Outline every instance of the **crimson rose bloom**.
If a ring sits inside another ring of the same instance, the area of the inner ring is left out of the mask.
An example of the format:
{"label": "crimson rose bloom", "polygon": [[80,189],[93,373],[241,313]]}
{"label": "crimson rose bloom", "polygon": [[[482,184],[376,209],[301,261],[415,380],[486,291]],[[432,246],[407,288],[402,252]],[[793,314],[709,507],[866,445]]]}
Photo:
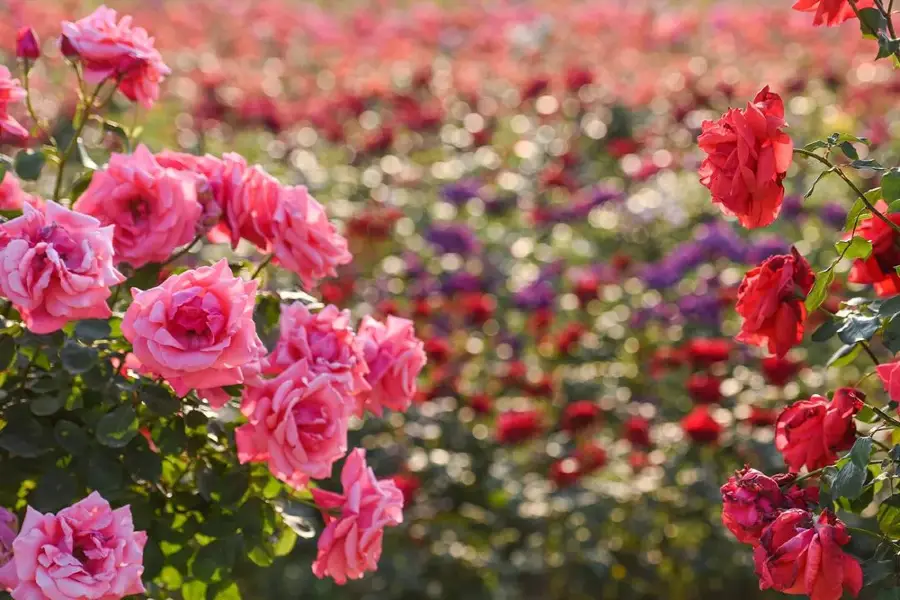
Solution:
{"label": "crimson rose bloom", "polygon": [[[822,25],[833,26],[838,25],[851,18],[855,18],[855,14],[849,0],[798,0],[793,6],[794,10],[816,13],[812,24],[817,26]],[[874,6],[873,0],[856,0],[857,9],[870,8]]]}
{"label": "crimson rose bloom", "polygon": [[721,382],[720,378],[706,373],[694,373],[688,379],[687,384],[687,389],[690,395],[695,402],[705,404],[709,404],[718,403],[722,398],[722,394],[720,390]]}
{"label": "crimson rose bloom", "polygon": [[580,431],[594,424],[600,417],[600,408],[593,402],[589,400],[584,400],[571,403],[564,410],[562,418],[562,430],[569,432],[575,432]]}
{"label": "crimson rose bloom", "polygon": [[736,310],[744,319],[737,340],[748,344],[768,347],[769,352],[782,357],[796,344],[802,341],[807,313],[803,298],[812,288],[815,277],[807,261],[793,247],[790,255],[773,256],[747,273],[739,288]]}
{"label": "crimson rose bloom", "polygon": [[728,339],[694,338],[687,343],[685,349],[687,355],[694,364],[708,366],[718,362],[727,361],[734,346],[733,342]]}
{"label": "crimson rose bloom", "polygon": [[800,372],[804,367],[803,363],[776,356],[771,356],[762,359],[762,372],[768,383],[777,386],[784,386]]}
{"label": "crimson rose bloom", "polygon": [[[894,268],[900,265],[900,236],[886,223],[877,217],[871,216],[860,221],[856,229],[856,235],[870,241],[872,245],[872,253],[865,259],[855,260],[848,277],[848,282],[873,285],[877,295],[881,297],[890,297],[900,293],[900,278]],[[888,214],[888,207],[884,201],[879,201],[875,206],[882,214]],[[900,224],[900,214],[895,213],[886,216],[895,223]]]}
{"label": "crimson rose bloom", "polygon": [[779,214],[784,196],[783,180],[792,160],[793,146],[791,138],[781,130],[785,127],[783,102],[780,95],[770,92],[768,86],[763,88],[745,109],[731,109],[717,121],[705,121],[702,125],[702,133],[698,139],[699,146],[708,156],[702,163],[699,171],[701,183],[709,189],[714,203],[720,204],[726,213],[735,215],[744,227],[755,228],[770,225]]}
{"label": "crimson rose bloom", "polygon": [[702,405],[698,405],[681,421],[681,425],[684,432],[691,440],[697,443],[717,443],[723,427],[710,415],[707,407]]}
{"label": "crimson rose bloom", "polygon": [[809,400],[799,401],[784,410],[776,423],[776,447],[782,454],[791,472],[798,472],[805,465],[810,471],[832,464],[837,458],[837,452],[851,448],[855,440],[856,429],[853,417],[862,407],[865,396],[861,391],[851,388],[840,388],[835,393],[831,402],[819,395],[813,395]]}
{"label": "crimson rose bloom", "polygon": [[513,444],[522,442],[532,438],[539,434],[542,429],[540,414],[534,410],[527,410],[525,411],[508,411],[503,413],[498,416],[496,426],[496,437],[499,443],[508,443]]}
{"label": "crimson rose bloom", "polygon": [[624,436],[633,446],[646,447],[650,447],[650,422],[643,418],[636,416],[632,416],[624,423]]}
{"label": "crimson rose bloom", "polygon": [[754,551],[754,559],[761,590],[772,589],[789,594],[810,596],[810,600],[840,600],[845,590],[856,598],[862,587],[862,570],[859,562],[841,549],[851,538],[845,525],[830,511],[825,511],[815,521],[812,514],[801,508],[783,511],[764,532]]}
{"label": "crimson rose bloom", "polygon": [[722,522],[740,542],[754,545],[758,543],[764,530],[778,515],[782,510],[793,508],[806,508],[812,498],[811,489],[817,494],[819,488],[804,488],[794,487],[787,491],[783,491],[781,486],[786,485],[796,479],[794,474],[783,474],[769,477],[754,468],[746,467],[733,475],[721,489],[723,503]]}
{"label": "crimson rose bloom", "polygon": [[900,361],[893,361],[893,362],[882,364],[876,367],[877,373],[882,383],[890,398],[895,401],[900,400]]}

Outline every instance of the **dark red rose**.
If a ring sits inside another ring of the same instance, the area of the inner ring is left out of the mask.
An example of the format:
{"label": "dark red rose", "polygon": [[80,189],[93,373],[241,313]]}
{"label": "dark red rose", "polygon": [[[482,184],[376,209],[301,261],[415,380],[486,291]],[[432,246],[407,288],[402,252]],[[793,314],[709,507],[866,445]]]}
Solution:
{"label": "dark red rose", "polygon": [[650,446],[650,422],[643,418],[636,416],[632,416],[626,420],[623,426],[623,437],[629,441],[634,446],[646,448]]}
{"label": "dark red rose", "polygon": [[804,466],[811,471],[834,463],[838,457],[837,453],[852,448],[856,438],[855,414],[862,408],[865,394],[853,388],[839,388],[831,401],[819,395],[814,395],[808,400],[796,402],[783,411],[777,420],[775,444],[792,472],[797,472]]}
{"label": "dark red rose", "polygon": [[698,338],[693,338],[686,344],[685,351],[688,356],[695,365],[708,366],[718,362],[722,362],[727,361],[734,346],[733,342],[728,339]]}
{"label": "dark red rose", "polygon": [[686,435],[693,441],[697,443],[705,443],[713,444],[717,443],[723,427],[711,416],[707,407],[703,405],[698,405],[681,421],[681,426]]}
{"label": "dark red rose", "polygon": [[[855,260],[848,277],[848,282],[873,285],[877,295],[881,297],[896,296],[900,291],[900,279],[894,267],[900,266],[900,236],[886,223],[873,215],[859,221],[854,235],[872,242],[872,251],[868,258]],[[883,215],[888,213],[887,203],[880,201],[875,206]],[[887,216],[893,222],[900,225],[900,214],[894,213]],[[844,239],[849,239],[849,235]]]}
{"label": "dark red rose", "polygon": [[803,363],[776,356],[772,356],[762,359],[762,372],[768,383],[781,387],[785,385],[793,379],[800,371],[804,367]]}
{"label": "dark red rose", "polygon": [[582,400],[571,403],[564,408],[561,424],[563,430],[572,433],[578,432],[595,424],[600,419],[601,415],[600,407],[590,400]]}
{"label": "dark red rose", "polygon": [[713,375],[706,373],[694,373],[688,379],[686,384],[688,392],[695,402],[703,404],[711,404],[720,402],[722,398],[722,394],[720,390],[721,384],[721,379]]}
{"label": "dark red rose", "polygon": [[495,434],[498,442],[504,444],[514,444],[524,442],[537,436],[543,429],[540,413],[535,410],[524,410],[520,411],[508,411],[501,414],[497,417],[496,430]]}

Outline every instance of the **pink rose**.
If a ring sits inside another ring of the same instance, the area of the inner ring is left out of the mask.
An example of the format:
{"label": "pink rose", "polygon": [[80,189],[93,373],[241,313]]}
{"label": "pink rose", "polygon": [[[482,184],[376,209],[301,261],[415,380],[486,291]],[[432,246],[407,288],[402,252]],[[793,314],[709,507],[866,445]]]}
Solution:
{"label": "pink rose", "polygon": [[18,79],[13,79],[9,70],[5,66],[0,66],[0,132],[5,132],[15,137],[22,138],[27,138],[29,135],[28,131],[15,119],[8,114],[9,105],[22,102],[26,96],[26,92],[20,85]]}
{"label": "pink rose", "polygon": [[84,78],[87,83],[97,85],[109,78],[119,78],[119,89],[127,98],[149,109],[158,98],[160,82],[171,72],[154,46],[154,39],[141,27],[132,27],[130,16],[126,16],[117,22],[117,12],[102,5],[90,15],[73,23],[66,21],[62,24],[63,34],[61,42],[67,55],[76,54],[84,70]]}
{"label": "pink rose", "polygon": [[180,396],[195,388],[215,408],[221,408],[229,398],[220,387],[242,383],[258,373],[265,350],[256,333],[253,317],[257,283],[234,277],[225,259],[213,266],[200,268],[169,277],[160,286],[144,291],[132,288],[133,302],[126,312],[121,326],[123,334],[133,344],[133,353],[128,365],[144,373],[156,375],[165,379]]}
{"label": "pink rose", "polygon": [[900,400],[900,360],[878,365],[876,368],[877,373],[883,384],[885,390],[891,399],[896,401]]}
{"label": "pink rose", "polygon": [[331,376],[311,373],[305,360],[300,360],[275,378],[246,386],[240,410],[250,421],[236,430],[235,437],[240,462],[268,462],[270,471],[281,480],[298,489],[304,488],[310,478],[323,479],[331,476],[333,463],[343,457],[347,450],[347,435],[350,406]]}
{"label": "pink rose", "polygon": [[300,360],[306,360],[312,373],[331,374],[350,396],[370,390],[366,378],[368,368],[362,346],[350,326],[350,314],[348,310],[341,310],[330,304],[320,311],[313,314],[301,301],[288,305],[282,305],[279,323],[280,336],[275,348],[265,361],[265,369],[267,374],[277,374]]}
{"label": "pink rose", "polygon": [[139,145],[133,154],[113,154],[106,170],[95,172],[90,185],[74,205],[75,210],[95,217],[106,225],[115,225],[114,244],[117,260],[138,269],[148,263],[162,263],[170,257],[175,249],[189,242],[195,236],[202,209],[197,197],[196,185],[194,179],[178,171],[162,167],[144,145]]}
{"label": "pink rose", "polygon": [[13,561],[13,542],[17,536],[18,528],[18,521],[15,515],[4,508],[0,508],[0,590],[4,590],[8,591],[16,587],[18,583],[18,578],[16,572],[16,567]]}
{"label": "pink rose", "polygon": [[106,302],[110,295],[110,287],[125,280],[113,265],[113,227],[103,227],[93,217],[74,212],[52,202],[39,209],[26,203],[23,215],[0,225],[0,290],[16,307],[22,315],[28,328],[35,333],[48,333],[58,330],[70,321],[95,318],[106,319],[112,314]]}
{"label": "pink rose", "polygon": [[18,583],[11,593],[14,600],[80,600],[89,598],[95,600],[119,600],[123,597],[146,592],[140,579],[143,572],[143,551],[147,538],[146,532],[135,532],[129,505],[112,511],[108,502],[95,492],[86,498],[56,514],[42,514],[29,507],[19,535],[13,543],[14,559]]}
{"label": "pink rose", "polygon": [[25,203],[29,203],[36,207],[40,207],[43,203],[40,199],[25,192],[22,188],[19,181],[13,173],[7,172],[0,183],[0,210],[5,211],[15,211],[22,210]]}
{"label": "pink rose", "polygon": [[387,317],[386,323],[382,323],[366,315],[360,324],[357,335],[362,345],[365,359],[369,372],[366,379],[372,390],[360,396],[363,401],[357,411],[360,415],[365,407],[380,417],[385,407],[397,411],[404,411],[408,409],[417,390],[416,379],[427,361],[423,342],[416,337],[412,321],[392,316]]}
{"label": "pink rose", "polygon": [[273,214],[269,236],[276,260],[281,266],[297,275],[305,288],[312,288],[318,280],[329,276],[333,277],[337,275],[336,266],[347,264],[352,260],[346,239],[338,233],[335,227],[328,219],[324,207],[308,194],[307,189],[301,185],[282,189],[282,197]]}
{"label": "pink rose", "polygon": [[[388,526],[395,526],[402,523],[403,494],[391,479],[378,480],[365,461],[365,450],[358,448],[352,451],[345,462],[341,476],[343,495],[317,489],[310,490],[315,501],[323,511],[326,526],[319,539],[317,557],[312,566],[314,574],[319,578],[330,577],[341,586],[349,579],[361,579],[366,571],[375,571],[382,551],[383,529]],[[339,516],[333,516],[331,510],[339,510]]]}

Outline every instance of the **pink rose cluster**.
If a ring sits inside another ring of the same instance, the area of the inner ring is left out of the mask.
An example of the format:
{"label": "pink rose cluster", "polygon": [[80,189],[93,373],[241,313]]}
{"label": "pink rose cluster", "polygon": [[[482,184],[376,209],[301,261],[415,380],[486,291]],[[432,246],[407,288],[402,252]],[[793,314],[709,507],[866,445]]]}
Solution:
{"label": "pink rose cluster", "polygon": [[29,507],[21,528],[16,534],[15,516],[0,508],[0,589],[8,590],[14,600],[80,600],[88,598],[96,600],[118,600],[124,597],[146,592],[141,580],[143,572],[143,552],[147,539],[146,532],[135,530],[129,505],[114,510],[97,492],[56,514],[42,514]]}

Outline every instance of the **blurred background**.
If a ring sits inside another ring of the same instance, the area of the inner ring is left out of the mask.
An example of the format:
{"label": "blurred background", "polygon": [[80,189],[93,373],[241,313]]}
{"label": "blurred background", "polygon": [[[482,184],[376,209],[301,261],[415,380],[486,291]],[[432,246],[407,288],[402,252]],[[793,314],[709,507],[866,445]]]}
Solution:
{"label": "blurred background", "polygon": [[[150,31],[172,70],[160,107],[147,114],[122,103],[115,118],[144,124],[143,142],[197,153],[237,151],[287,182],[307,184],[350,238],[356,261],[339,277],[307,292],[364,316],[394,314],[414,319],[431,359],[412,410],[355,426],[353,445],[364,445],[379,476],[394,476],[407,498],[404,525],[387,531],[379,572],[341,588],[310,573],[320,519],[310,512],[294,516],[301,542],[267,569],[237,575],[246,598],[541,600],[760,598],[749,549],[735,543],[721,524],[719,486],[745,462],[771,474],[784,468],[772,445],[774,417],[784,404],[859,378],[856,368],[817,370],[835,348],[799,349],[782,361],[730,342],[738,326],[731,305],[744,271],[794,241],[813,263],[831,259],[813,251],[837,239],[851,201],[827,180],[809,200],[802,197],[815,175],[792,167],[783,215],[775,227],[751,234],[724,221],[695,174],[700,157],[694,143],[702,122],[747,101],[765,84],[784,95],[793,139],[809,141],[838,130],[868,136],[876,153],[891,153],[887,140],[898,135],[898,82],[888,66],[873,64],[875,50],[853,24],[828,30],[811,27],[811,15],[792,12],[790,0],[678,1],[555,0],[508,2],[299,2],[291,0],[111,0],[107,3]],[[39,31],[49,54],[61,19],[81,17],[96,3],[59,0],[2,0],[0,31],[9,65],[16,30],[27,23]],[[37,112],[64,124],[75,99],[40,93],[56,76],[37,67]],[[115,136],[97,141],[117,149]]]}

